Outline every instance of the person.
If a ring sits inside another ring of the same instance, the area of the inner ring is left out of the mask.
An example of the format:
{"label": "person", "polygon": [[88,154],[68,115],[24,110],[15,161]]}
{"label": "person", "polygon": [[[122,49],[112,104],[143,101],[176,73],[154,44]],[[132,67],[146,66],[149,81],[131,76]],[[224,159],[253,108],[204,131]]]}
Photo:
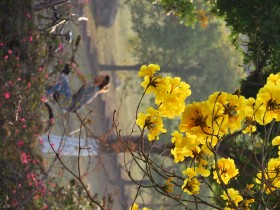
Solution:
{"label": "person", "polygon": [[102,93],[107,92],[109,86],[110,78],[108,75],[99,75],[92,80],[94,81],[88,81],[83,73],[76,68],[73,68],[83,84],[76,93],[72,94],[71,90],[67,76],[71,70],[69,64],[65,64],[63,71],[61,73],[60,77],[57,82],[57,83],[52,86],[46,88],[46,93],[47,97],[53,97],[62,107],[62,108],[68,112],[75,112],[83,106],[90,103],[95,97]]}

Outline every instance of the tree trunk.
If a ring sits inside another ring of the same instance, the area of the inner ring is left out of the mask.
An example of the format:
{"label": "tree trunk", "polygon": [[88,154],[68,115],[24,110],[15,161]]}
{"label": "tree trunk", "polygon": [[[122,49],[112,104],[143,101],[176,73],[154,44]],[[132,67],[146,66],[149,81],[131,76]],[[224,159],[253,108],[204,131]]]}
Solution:
{"label": "tree trunk", "polygon": [[[142,141],[140,137],[138,136],[124,136],[118,137],[113,135],[111,136],[106,137],[108,138],[97,139],[100,141],[99,146],[99,152],[104,153],[118,153],[130,151],[137,151],[141,146],[144,150],[150,147],[153,142],[153,147],[153,148],[151,152],[158,154],[162,154],[165,150],[169,152],[173,145],[174,144],[168,143],[170,144],[166,144],[160,141],[152,142],[150,141],[146,138]],[[141,145],[141,142],[145,143],[143,144],[145,145]]]}
{"label": "tree trunk", "polygon": [[[99,146],[99,152],[104,153],[116,153],[132,151],[138,151],[141,147],[145,150],[151,147],[151,144],[153,143],[152,149],[149,151],[155,154],[159,154],[164,155],[164,153],[171,157],[170,150],[175,146],[171,142],[167,144],[160,141],[160,140],[152,142],[150,141],[146,138],[142,141],[140,137],[138,136],[123,136],[119,137],[111,135],[104,139],[99,139],[100,143]],[[233,148],[231,144],[228,143],[241,133],[239,132],[228,136],[220,142],[219,147],[217,151],[220,157],[228,158],[229,157],[233,159],[238,167],[244,170],[248,170],[250,173],[252,169],[249,165],[245,166],[243,161],[241,161],[241,157],[237,155],[232,156],[231,154],[238,154],[239,150],[242,150],[242,157],[246,157],[249,162],[257,167],[258,162],[261,158],[260,154],[256,154],[252,151],[244,148]],[[140,143],[143,142],[144,146]]]}

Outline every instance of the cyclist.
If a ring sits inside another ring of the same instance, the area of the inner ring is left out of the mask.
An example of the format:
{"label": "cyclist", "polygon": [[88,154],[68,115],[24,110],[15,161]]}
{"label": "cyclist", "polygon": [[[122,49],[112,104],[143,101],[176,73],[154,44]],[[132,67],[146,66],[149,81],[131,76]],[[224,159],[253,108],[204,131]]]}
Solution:
{"label": "cyclist", "polygon": [[75,112],[83,106],[90,103],[97,95],[102,93],[107,92],[110,80],[110,77],[107,75],[100,75],[95,77],[93,81],[88,81],[83,73],[76,68],[73,68],[81,80],[83,84],[80,88],[76,93],[72,94],[67,76],[71,70],[68,63],[66,64],[56,84],[52,86],[47,88],[46,93],[47,97],[51,96],[61,105],[63,109],[69,112]]}

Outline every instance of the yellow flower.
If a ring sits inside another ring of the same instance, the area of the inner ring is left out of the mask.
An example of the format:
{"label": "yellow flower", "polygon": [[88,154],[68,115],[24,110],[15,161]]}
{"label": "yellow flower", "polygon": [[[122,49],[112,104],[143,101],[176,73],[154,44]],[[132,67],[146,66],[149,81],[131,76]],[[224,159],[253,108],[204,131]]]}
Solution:
{"label": "yellow flower", "polygon": [[139,205],[135,203],[134,203],[132,207],[131,206],[130,210],[138,210]]}
{"label": "yellow flower", "polygon": [[275,85],[274,83],[270,82],[260,89],[258,94],[257,95],[255,106],[255,121],[262,125],[265,125],[269,123],[274,119],[277,121],[280,121],[280,84]]}
{"label": "yellow flower", "polygon": [[[237,207],[239,205],[239,201],[240,203],[243,199],[243,198],[239,193],[238,191],[233,189],[234,188],[229,188],[228,191],[228,195],[224,192],[223,195],[221,195],[222,198],[227,201],[227,205],[228,207],[232,207],[235,206],[231,204],[231,202],[232,200]],[[227,196],[229,195],[229,197]]]}
{"label": "yellow flower", "polygon": [[158,139],[160,132],[164,133],[167,131],[163,128],[164,126],[164,125],[160,116],[159,117],[159,112],[151,107],[146,110],[147,113],[139,113],[136,121],[137,125],[142,129],[148,128],[147,129],[149,130],[148,139],[149,140],[153,140]]}
{"label": "yellow flower", "polygon": [[173,154],[175,163],[181,162],[187,157],[197,158],[198,157],[201,150],[198,145],[199,145],[198,137],[194,135],[189,135],[185,137],[184,137],[177,131],[176,131],[172,133],[172,135],[173,137],[171,141],[175,143],[175,145],[173,149],[171,149],[171,154]]}
{"label": "yellow flower", "polygon": [[165,191],[169,193],[172,193],[174,190],[173,191],[174,185],[172,182],[173,181],[173,177],[169,177],[166,182],[164,186]]}
{"label": "yellow flower", "polygon": [[229,130],[230,134],[237,130],[239,130],[242,126],[242,122],[246,115],[252,115],[253,113],[253,109],[250,103],[246,102],[246,101],[245,97],[231,94],[224,92],[216,92],[211,95],[210,95],[208,101],[212,104],[217,105],[218,103],[222,105],[223,112],[221,116],[220,116],[222,119],[221,123],[221,128],[222,128],[224,133],[225,133]]}
{"label": "yellow flower", "polygon": [[248,133],[250,137],[251,133],[256,132],[256,126],[254,124],[256,123],[254,122],[252,117],[247,116],[245,122],[244,121],[245,127],[246,128],[241,131],[244,133]]}
{"label": "yellow flower", "polygon": [[179,133],[177,130],[175,131],[171,134],[173,136],[171,140],[172,143],[180,142],[179,143],[182,141],[183,134]]}
{"label": "yellow flower", "polygon": [[210,174],[210,170],[207,169],[201,166],[203,165],[201,163],[196,169],[196,170],[200,175],[204,177],[208,177]]}
{"label": "yellow flower", "polygon": [[185,132],[199,137],[199,139],[204,140],[200,143],[204,144],[206,143],[206,139],[210,139],[211,140],[210,144],[213,148],[216,145],[217,141],[216,142],[217,139],[210,138],[208,137],[213,137],[213,135],[222,135],[222,132],[220,130],[220,126],[219,126],[221,122],[217,122],[220,120],[215,116],[221,116],[222,114],[221,104],[216,104],[215,106],[208,101],[204,101],[202,102],[195,102],[186,106],[184,111],[182,115],[180,123],[178,127],[181,132]]}
{"label": "yellow flower", "polygon": [[258,173],[257,174],[256,183],[258,184],[262,184],[264,189],[265,189],[267,194],[269,194],[273,191],[280,188],[280,158],[271,158],[268,163],[267,167],[263,172],[261,171]]}
{"label": "yellow flower", "polygon": [[217,170],[220,176],[220,177],[225,184],[228,184],[229,181],[237,175],[239,174],[238,169],[236,169],[234,162],[235,161],[229,158],[225,159],[226,158],[222,158],[218,161],[217,165],[218,167],[219,168],[215,169],[215,165],[212,167],[216,170],[213,173],[214,176],[212,177],[215,179],[217,179],[217,183],[221,183],[220,182],[217,172]]}
{"label": "yellow flower", "polygon": [[189,178],[184,180],[184,183],[182,187],[181,187],[183,191],[189,194],[189,195],[198,194],[199,194],[200,188],[201,183],[198,181],[196,177],[192,177],[194,178]]}
{"label": "yellow flower", "polygon": [[239,207],[241,208],[239,209],[246,210],[251,210],[251,206],[250,208],[251,204],[255,201],[252,197],[251,199],[247,199],[242,202]]}
{"label": "yellow flower", "polygon": [[163,92],[168,90],[169,86],[168,82],[166,78],[160,76],[154,77],[145,76],[144,79],[144,80],[141,84],[142,88],[143,86],[144,90],[146,90],[145,94],[154,93],[156,95],[160,94],[160,92]]}
{"label": "yellow flower", "polygon": [[161,116],[166,117],[172,119],[177,116],[178,116],[184,111],[186,98],[191,94],[190,86],[186,83],[182,81],[179,77],[171,78],[172,77],[167,77],[165,78],[168,85],[168,89],[163,89],[162,91],[158,91],[155,102],[159,107],[158,109],[161,114]]}
{"label": "yellow flower", "polygon": [[210,114],[209,110],[210,108],[207,102],[195,102],[195,103],[187,105],[183,113],[179,126],[179,130],[182,132],[186,132],[194,135],[201,136],[205,136],[207,131],[208,126],[206,121]]}
{"label": "yellow flower", "polygon": [[280,74],[279,73],[277,74],[270,74],[270,75],[267,79],[267,84],[270,83],[275,84],[273,85],[277,85],[280,84]]}
{"label": "yellow flower", "polygon": [[160,70],[160,66],[156,64],[149,64],[148,66],[144,65],[142,65],[139,72],[138,71],[138,75],[139,77],[143,77],[147,76],[151,78],[153,77],[153,74]]}
{"label": "yellow flower", "polygon": [[173,149],[171,149],[171,153],[174,157],[174,162],[176,163],[184,161],[185,157],[189,156],[190,153],[191,152],[184,147],[182,148],[176,148],[176,147]]}
{"label": "yellow flower", "polygon": [[197,172],[193,169],[195,168],[187,168],[187,169],[182,172],[182,173],[186,175],[190,178],[196,177],[197,176]]}
{"label": "yellow flower", "polygon": [[280,136],[276,136],[272,141],[272,144],[273,146],[280,145]]}
{"label": "yellow flower", "polygon": [[200,175],[204,177],[208,177],[210,175],[210,171],[207,169],[203,168],[202,164],[199,164],[198,166],[185,169],[185,170],[181,172],[189,177],[187,178],[198,177],[196,176]]}

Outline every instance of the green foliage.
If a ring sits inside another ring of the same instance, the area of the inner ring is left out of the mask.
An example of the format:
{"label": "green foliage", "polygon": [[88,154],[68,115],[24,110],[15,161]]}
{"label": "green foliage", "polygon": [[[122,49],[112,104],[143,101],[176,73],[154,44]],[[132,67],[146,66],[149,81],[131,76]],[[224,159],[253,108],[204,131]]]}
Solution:
{"label": "green foliage", "polygon": [[233,92],[238,86],[237,82],[241,77],[242,68],[238,67],[241,63],[241,56],[230,44],[226,39],[227,35],[226,30],[223,23],[216,21],[204,28],[198,26],[194,28],[180,24],[176,17],[166,15],[161,6],[151,4],[147,1],[129,1],[128,4],[130,6],[132,18],[132,29],[137,33],[137,38],[132,38],[131,43],[135,57],[142,63],[157,63],[174,75],[181,77],[191,85],[193,93],[190,99],[193,100],[205,99],[212,91],[228,91]]}
{"label": "green foliage", "polygon": [[195,10],[196,8],[192,1],[184,0],[156,0],[152,3],[161,5],[166,12],[167,14],[171,14],[176,16],[179,17],[180,21],[186,25],[190,26],[194,26],[196,24],[197,20],[197,14]]}
{"label": "green foliage", "polygon": [[[278,71],[280,63],[280,45],[279,40],[280,36],[279,32],[280,28],[279,24],[280,18],[280,4],[278,1],[260,0],[236,1],[219,0],[215,1],[211,1],[213,8],[213,12],[226,20],[227,25],[231,28],[233,36],[233,41],[238,45],[242,44],[246,46],[244,48],[245,60],[246,62],[253,61],[257,70],[272,71],[276,69]],[[241,35],[247,39],[242,41]]]}

